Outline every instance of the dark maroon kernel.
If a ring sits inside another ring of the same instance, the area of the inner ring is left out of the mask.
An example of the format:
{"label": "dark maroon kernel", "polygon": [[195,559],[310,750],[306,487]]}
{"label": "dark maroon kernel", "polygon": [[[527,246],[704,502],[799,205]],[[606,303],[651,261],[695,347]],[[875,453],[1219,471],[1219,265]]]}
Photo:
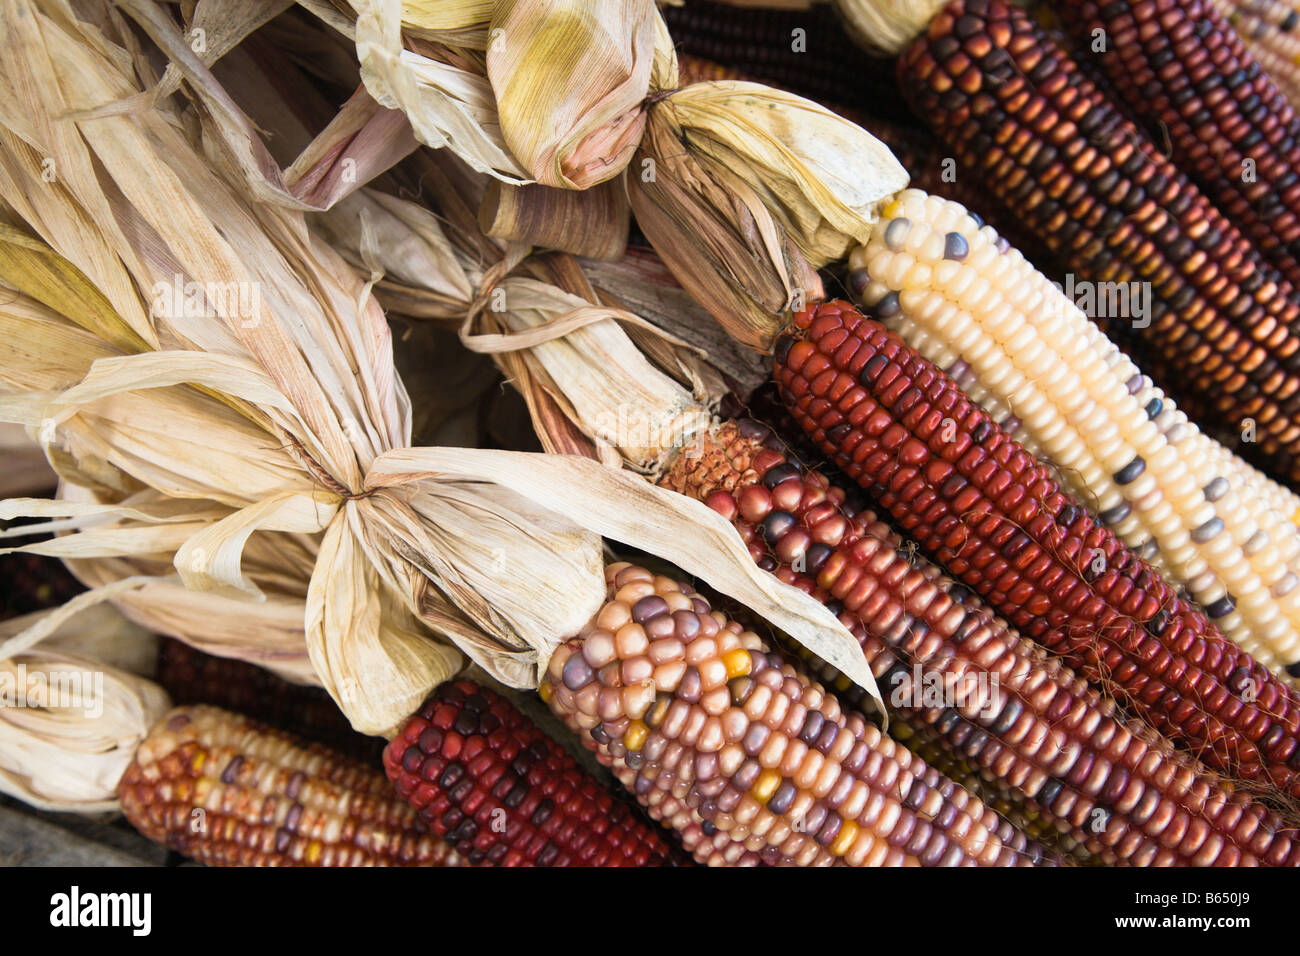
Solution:
{"label": "dark maroon kernel", "polygon": [[737,430],[741,437],[753,441],[763,441],[771,434],[771,430],[765,425],[752,419],[744,418],[737,418],[736,423]]}
{"label": "dark maroon kernel", "polygon": [[677,636],[684,640],[690,640],[698,634],[700,629],[700,621],[697,612],[681,610],[672,613],[672,618]]}
{"label": "dark maroon kernel", "polygon": [[870,386],[888,365],[888,360],[884,355],[878,354],[867,361],[859,375],[859,382],[865,386]]}
{"label": "dark maroon kernel", "polygon": [[595,673],[580,651],[572,653],[566,661],[563,668],[561,678],[564,684],[569,690],[576,691],[590,683],[595,677]]}
{"label": "dark maroon kernel", "polygon": [[287,853],[291,844],[292,836],[286,829],[281,828],[276,831],[275,840],[275,852],[281,854]]}
{"label": "dark maroon kernel", "polygon": [[824,716],[818,711],[814,709],[809,709],[805,716],[804,722],[798,737],[805,745],[812,746],[818,735],[821,731],[825,722]]}
{"label": "dark maroon kernel", "polygon": [[408,748],[402,759],[402,766],[407,772],[414,773],[418,772],[423,764],[425,758],[417,748]]}
{"label": "dark maroon kernel", "polygon": [[644,624],[648,621],[663,614],[669,613],[669,607],[667,603],[662,597],[653,594],[642,598],[633,605],[632,612],[633,620],[639,624]]}
{"label": "dark maroon kernel", "polygon": [[296,771],[291,775],[286,788],[286,796],[292,800],[296,800],[300,793],[303,785],[306,781],[306,774],[301,771]]}
{"label": "dark maroon kernel", "polygon": [[760,523],[759,527],[765,541],[770,545],[774,546],[791,530],[797,525],[797,519],[790,512],[779,509],[775,509]]}
{"label": "dark maroon kernel", "polygon": [[[477,716],[474,712],[464,708],[456,717],[453,724],[454,730],[463,736],[467,736],[473,734],[476,730],[478,726],[478,720]],[[575,654],[574,657],[581,657]]]}
{"label": "dark maroon kernel", "polygon": [[560,854],[560,849],[554,842],[548,841],[546,845],[538,856],[537,862],[539,866],[548,866],[552,865]]}
{"label": "dark maroon kernel", "polygon": [[762,483],[769,489],[774,489],[778,485],[786,481],[800,478],[800,469],[796,466],[787,462],[770,468],[762,477]]}
{"label": "dark maroon kernel", "polygon": [[443,735],[442,731],[435,727],[430,726],[422,732],[416,743],[420,750],[427,754],[438,752],[442,745],[443,739]]}
{"label": "dark maroon kernel", "polygon": [[458,762],[452,762],[447,764],[443,772],[438,779],[438,785],[444,789],[449,789],[455,786],[462,778],[465,772],[465,767]]}
{"label": "dark maroon kernel", "polygon": [[1215,619],[1223,617],[1235,610],[1235,602],[1230,595],[1226,594],[1223,597],[1205,606],[1205,610],[1208,617]]}
{"label": "dark maroon kernel", "polygon": [[805,564],[807,573],[816,574],[833,552],[833,548],[821,542],[814,542],[807,549],[805,553]]}

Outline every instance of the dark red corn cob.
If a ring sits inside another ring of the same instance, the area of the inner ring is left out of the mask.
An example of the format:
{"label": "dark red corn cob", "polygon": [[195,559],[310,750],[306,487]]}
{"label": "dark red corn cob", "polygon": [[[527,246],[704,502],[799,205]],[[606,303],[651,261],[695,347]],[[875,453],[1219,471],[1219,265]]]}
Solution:
{"label": "dark red corn cob", "polygon": [[207,704],[240,714],[329,747],[334,751],[372,766],[378,766],[386,741],[356,732],[328,693],[320,688],[292,684],[249,662],[210,655],[174,639],[164,638],[160,646],[157,678],[176,705]]}
{"label": "dark red corn cob", "polygon": [[672,852],[664,835],[580,768],[574,759],[502,697],[463,679],[443,685],[384,751],[384,767],[400,794],[417,809],[421,820],[472,865],[505,866],[654,866],[667,865]]}
{"label": "dark red corn cob", "polygon": [[[774,446],[763,426],[744,422],[724,425],[695,454],[678,458],[664,478],[665,485],[704,501],[734,523],[758,564],[829,605],[859,641],[892,710],[939,734],[957,752],[1004,785],[1022,794],[1040,813],[1103,862],[1143,865],[1232,865],[1245,857],[1283,859],[1293,850],[1275,818],[1159,737],[1148,725],[1118,716],[1114,705],[1039,646],[1012,631],[964,587],[948,580],[922,557],[907,552],[902,541],[869,510],[848,506],[845,493],[815,472],[806,472]],[[927,701],[924,686],[963,689],[962,699]],[[919,671],[921,687],[911,687]]]}
{"label": "dark red corn cob", "polygon": [[701,58],[745,73],[748,77],[823,103],[907,123],[910,114],[895,86],[888,61],[864,56],[829,5],[802,10],[743,8],[713,0],[693,0],[680,6],[666,5],[661,8],[679,56]]}
{"label": "dark red corn cob", "polygon": [[1118,93],[1152,130],[1168,131],[1175,161],[1270,260],[1294,287],[1300,284],[1300,118],[1285,95],[1245,47],[1240,37],[1213,5],[1199,0],[1157,3],[1152,0],[1062,0],[1054,8],[1075,34],[1082,50],[1092,50],[1095,31],[1104,31],[1105,51],[1094,55]]}
{"label": "dark red corn cob", "polygon": [[1044,466],[1009,437],[938,369],[911,350],[897,337],[844,302],[830,302],[802,312],[777,350],[776,377],[796,418],[829,457],[877,500],[928,553],[1022,631],[1061,655],[1090,680],[1112,691],[1117,700],[1178,744],[1229,776],[1274,787],[1293,798],[1300,794],[1300,701],[1278,679],[1224,637],[1202,614],[1177,595],[1155,571],[1059,489]]}
{"label": "dark red corn cob", "polygon": [[611,564],[605,569],[610,599],[580,635],[554,651],[540,690],[548,704],[656,818],[675,828],[700,862],[870,866],[887,865],[1029,865],[983,823],[988,810],[963,789],[939,782],[924,764],[825,690],[684,584],[627,564]]}
{"label": "dark red corn cob", "polygon": [[976,175],[1080,281],[1151,283],[1151,325],[1139,331],[1127,318],[1100,324],[1129,337],[1144,366],[1187,413],[1226,434],[1240,435],[1246,418],[1256,423],[1258,441],[1242,443],[1242,453],[1284,478],[1300,477],[1300,297],[1230,221],[1088,80],[1064,51],[1022,11],[1000,0],[955,0],[932,19],[928,32],[910,46],[899,61],[900,84],[914,109],[951,146],[960,163],[959,175]]}

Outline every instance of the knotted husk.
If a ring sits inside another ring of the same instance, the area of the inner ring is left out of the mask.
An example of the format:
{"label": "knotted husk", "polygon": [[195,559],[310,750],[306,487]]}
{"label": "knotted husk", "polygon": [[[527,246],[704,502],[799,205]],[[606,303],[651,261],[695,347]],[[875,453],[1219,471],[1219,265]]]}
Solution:
{"label": "knotted husk", "polygon": [[[316,556],[303,588],[305,641],[315,674],[361,732],[392,733],[436,686],[464,666],[460,650],[508,685],[534,687],[554,648],[584,626],[604,598],[602,536],[661,556],[758,612],[862,683],[871,679],[856,641],[820,603],[756,570],[731,526],[707,508],[629,474],[582,458],[460,448],[410,448],[410,406],[394,366],[389,328],[367,282],[313,232],[301,210],[259,201],[239,165],[200,147],[212,119],[200,111],[198,125],[184,123],[171,102],[127,117],[101,108],[142,92],[134,58],[61,0],[14,2],[0,9],[0,83],[16,92],[0,106],[0,189],[38,249],[9,263],[0,280],[23,289],[34,261],[59,262],[45,278],[72,289],[93,285],[111,309],[96,325],[130,331],[125,313],[141,323],[136,350],[114,349],[104,340],[85,374],[69,386],[34,387],[17,380],[0,399],[0,420],[20,423],[40,442],[66,482],[90,491],[92,502],[21,500],[6,504],[13,514],[39,518],[60,537],[25,548],[76,559],[164,559],[189,591],[259,604],[269,599],[253,570],[254,538],[270,534],[310,541]],[[158,575],[125,575],[73,600],[79,608],[157,583]],[[29,321],[0,346],[0,364],[28,355],[41,324]],[[9,639],[12,649],[32,648],[47,630],[38,625]],[[54,182],[41,178],[46,157],[60,171]],[[57,120],[98,110],[93,120]],[[59,314],[69,333],[78,323]]]}
{"label": "knotted husk", "polygon": [[[157,639],[102,605],[63,622],[39,647],[0,659],[0,791],[44,810],[92,813],[116,810],[116,786],[147,732],[172,705],[165,691],[146,676],[152,672],[157,653]],[[49,611],[0,623],[0,646],[12,635],[38,627]]]}
{"label": "knotted husk", "polygon": [[500,0],[494,13],[486,62],[499,110],[502,133],[511,150],[536,181],[547,186],[582,189],[618,176],[630,161],[645,128],[645,99],[651,91],[676,85],[676,63],[668,33],[653,0]]}

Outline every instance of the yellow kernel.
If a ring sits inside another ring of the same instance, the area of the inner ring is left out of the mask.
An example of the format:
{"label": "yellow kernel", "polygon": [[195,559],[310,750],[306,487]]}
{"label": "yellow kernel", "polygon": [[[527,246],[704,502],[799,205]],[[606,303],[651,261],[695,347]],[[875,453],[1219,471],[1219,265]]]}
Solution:
{"label": "yellow kernel", "polygon": [[844,819],[840,832],[829,848],[831,853],[836,856],[842,856],[846,854],[856,839],[859,829],[853,821]]}
{"label": "yellow kernel", "polygon": [[891,219],[897,216],[902,209],[902,203],[898,200],[894,200],[885,207],[882,213],[882,218],[887,219]]}
{"label": "yellow kernel", "polygon": [[305,857],[307,863],[315,865],[320,860],[322,853],[323,847],[320,841],[313,840],[307,847]]}
{"label": "yellow kernel", "polygon": [[847,675],[839,674],[835,679],[833,683],[834,689],[841,692],[845,692],[849,690],[852,685],[852,681]]}
{"label": "yellow kernel", "polygon": [[725,666],[728,680],[742,676],[747,676],[752,670],[752,660],[748,651],[738,648],[725,654],[722,659]]}
{"label": "yellow kernel", "polygon": [[641,751],[649,732],[648,727],[641,719],[631,721],[623,737],[623,745],[631,752]]}
{"label": "yellow kernel", "polygon": [[549,704],[554,692],[553,685],[548,682],[544,682],[538,689],[539,696],[542,698],[543,702]]}
{"label": "yellow kernel", "polygon": [[766,769],[761,772],[750,791],[760,802],[765,804],[775,791],[781,782],[781,775],[773,769]]}
{"label": "yellow kernel", "polygon": [[200,772],[207,761],[207,753],[203,751],[197,751],[192,761],[192,768],[196,773]]}

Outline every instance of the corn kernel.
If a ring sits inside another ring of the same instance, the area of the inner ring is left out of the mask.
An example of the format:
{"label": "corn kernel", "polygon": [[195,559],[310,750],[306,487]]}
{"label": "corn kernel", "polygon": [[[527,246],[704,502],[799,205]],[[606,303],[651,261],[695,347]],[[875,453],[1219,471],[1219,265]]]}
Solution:
{"label": "corn kernel", "polygon": [[728,680],[742,676],[747,676],[752,670],[752,661],[749,652],[743,649],[738,648],[725,654],[722,659],[725,666]]}
{"label": "corn kernel", "polygon": [[649,733],[649,729],[642,720],[637,719],[630,722],[628,728],[623,737],[623,745],[631,752],[637,752],[641,750]]}
{"label": "corn kernel", "polygon": [[781,776],[776,770],[766,769],[760,773],[751,790],[756,799],[765,804],[781,783]]}

